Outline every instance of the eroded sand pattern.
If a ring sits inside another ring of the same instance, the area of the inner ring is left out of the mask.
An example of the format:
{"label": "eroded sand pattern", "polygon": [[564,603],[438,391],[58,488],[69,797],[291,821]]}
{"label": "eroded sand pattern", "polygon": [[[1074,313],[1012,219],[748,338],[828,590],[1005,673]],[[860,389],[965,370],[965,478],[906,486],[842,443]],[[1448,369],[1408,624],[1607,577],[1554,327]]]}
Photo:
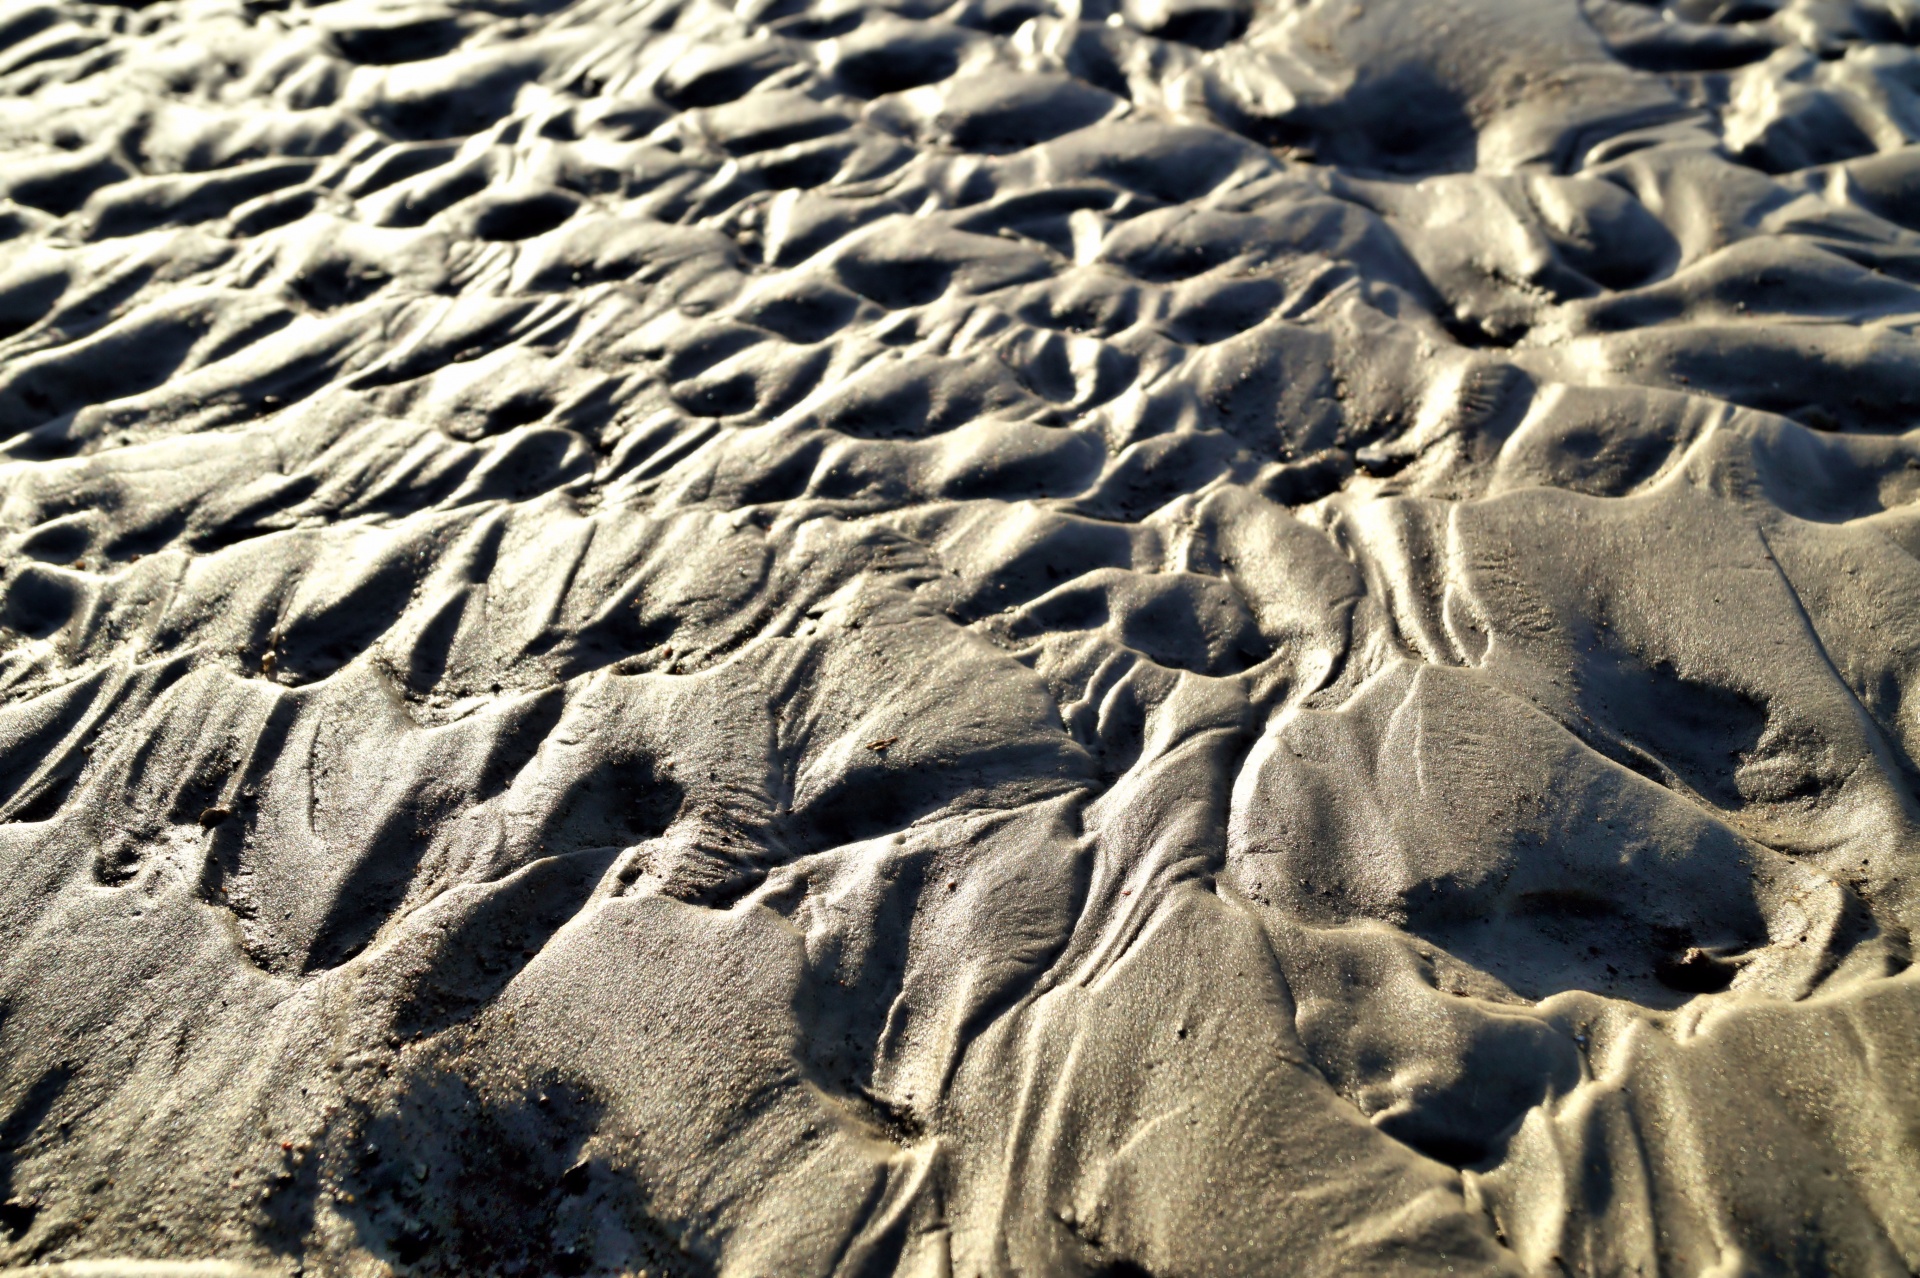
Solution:
{"label": "eroded sand pattern", "polygon": [[1920,288],[1920,10],[1906,0],[1343,0],[1239,6],[1228,0],[740,0],[80,4],[14,2],[0,13],[0,621],[0,1265],[105,1257],[215,1259],[306,1274],[1108,1275],[1466,1273],[1903,1275],[1920,1267],[1920,985],[1907,964],[1920,858]]}

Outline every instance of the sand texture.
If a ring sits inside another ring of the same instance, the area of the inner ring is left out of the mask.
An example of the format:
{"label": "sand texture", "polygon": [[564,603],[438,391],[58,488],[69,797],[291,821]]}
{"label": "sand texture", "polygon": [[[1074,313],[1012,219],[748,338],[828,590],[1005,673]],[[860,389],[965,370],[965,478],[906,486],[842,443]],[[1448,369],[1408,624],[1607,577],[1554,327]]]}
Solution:
{"label": "sand texture", "polygon": [[1900,0],[554,0],[165,0],[147,7],[7,0],[0,25],[0,1263],[71,1275],[1151,1276],[1254,1274],[1905,1275],[1920,1269],[1920,828],[1920,4]]}

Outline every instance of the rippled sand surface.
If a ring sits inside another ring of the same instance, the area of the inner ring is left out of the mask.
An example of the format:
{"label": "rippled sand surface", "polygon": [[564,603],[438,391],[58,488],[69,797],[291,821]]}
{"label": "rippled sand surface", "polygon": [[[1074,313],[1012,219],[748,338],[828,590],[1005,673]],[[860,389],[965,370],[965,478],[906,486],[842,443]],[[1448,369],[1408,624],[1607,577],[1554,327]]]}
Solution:
{"label": "rippled sand surface", "polygon": [[883,1276],[1324,1274],[1903,1275],[1920,1268],[1920,992],[1907,940],[1920,908],[1920,8],[1905,0],[969,0],[165,1],[141,8],[9,0],[0,20],[0,1265],[144,1257],[290,1274]]}

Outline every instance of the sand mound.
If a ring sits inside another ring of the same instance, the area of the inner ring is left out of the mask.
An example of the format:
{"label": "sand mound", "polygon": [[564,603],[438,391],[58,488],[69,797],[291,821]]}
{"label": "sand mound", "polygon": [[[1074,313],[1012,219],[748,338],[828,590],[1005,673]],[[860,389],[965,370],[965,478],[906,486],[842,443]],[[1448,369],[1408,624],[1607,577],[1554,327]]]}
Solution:
{"label": "sand mound", "polygon": [[1904,0],[1284,0],[747,0],[165,1],[145,7],[12,1],[0,19],[0,1265],[145,1257],[284,1274],[1175,1275],[1246,1273],[1906,1274],[1920,1267],[1920,981],[1909,969],[1920,814],[1920,11]]}

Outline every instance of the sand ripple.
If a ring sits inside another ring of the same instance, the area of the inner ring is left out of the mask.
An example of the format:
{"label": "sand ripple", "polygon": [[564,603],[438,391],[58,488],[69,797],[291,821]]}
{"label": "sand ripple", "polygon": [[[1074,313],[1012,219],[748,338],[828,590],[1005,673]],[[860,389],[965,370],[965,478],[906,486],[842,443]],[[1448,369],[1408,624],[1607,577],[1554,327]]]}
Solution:
{"label": "sand ripple", "polygon": [[1920,1268],[1920,988],[1908,965],[1920,846],[1920,11],[1904,0],[958,0],[574,0],[167,0],[145,7],[12,1],[0,16],[0,1264],[116,1256],[223,1259],[279,1273],[1158,1275],[1253,1273],[1905,1274]]}

